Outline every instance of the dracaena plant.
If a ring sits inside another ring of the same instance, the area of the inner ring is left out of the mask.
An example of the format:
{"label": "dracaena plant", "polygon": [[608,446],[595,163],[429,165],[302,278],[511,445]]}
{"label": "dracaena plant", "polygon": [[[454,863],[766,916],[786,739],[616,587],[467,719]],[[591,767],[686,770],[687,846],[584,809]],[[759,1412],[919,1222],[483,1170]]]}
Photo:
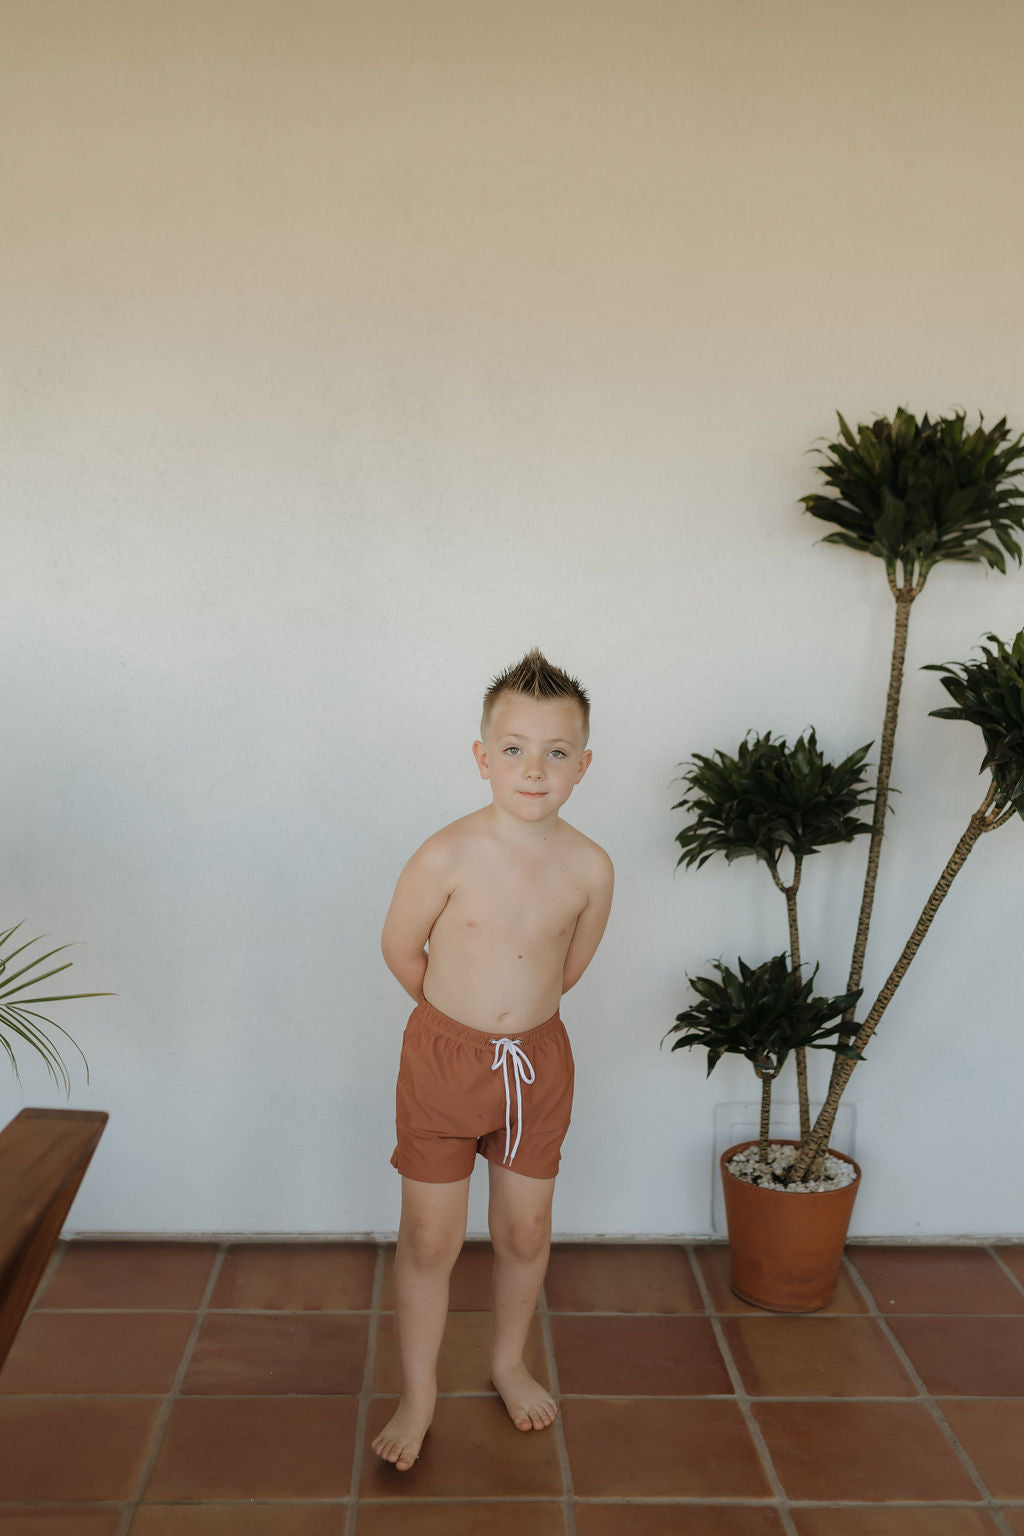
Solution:
{"label": "dracaena plant", "polygon": [[770,1132],[772,1086],[792,1051],[808,1048],[826,1049],[853,1056],[856,1048],[837,1042],[843,1011],[854,1005],[859,995],[830,998],[813,995],[813,985],[817,969],[803,982],[782,953],[754,968],[740,958],[735,972],[718,960],[712,963],[720,979],[708,976],[688,978],[698,1000],[678,1015],[675,1024],[665,1035],[678,1035],[671,1050],[700,1046],[707,1050],[707,1075],[711,1074],[723,1054],[738,1054],[750,1062],[761,1084],[760,1153],[765,1158]]}
{"label": "dracaena plant", "polygon": [[[941,562],[980,563],[1004,573],[1009,559],[1021,564],[1024,494],[1018,479],[1024,467],[1024,435],[1013,437],[1004,419],[987,428],[982,418],[969,429],[965,414],[921,419],[902,409],[853,430],[840,414],[838,438],[821,449],[821,472],[828,489],[801,498],[807,512],[835,528],[824,540],[881,559],[895,606],[893,644],[874,786],[868,855],[846,989],[851,998],[860,991],[883,842],[911,609],[934,567]],[[1021,724],[1015,678],[1020,668],[1020,636],[1009,648],[994,639],[982,663],[948,667],[942,681],[956,700],[957,717],[976,721],[986,734],[986,765],[993,772],[992,789],[968,829],[966,852],[981,833],[1005,822],[1019,806],[1020,783],[1010,781],[1018,755]],[[693,762],[706,773],[681,804],[695,820],[679,839],[684,862],[701,864],[715,851],[733,859],[751,853],[770,864],[766,845],[752,837],[742,815],[725,817],[713,828],[701,800],[715,783],[725,786],[731,772],[720,754]],[[809,1134],[801,1128],[802,1148],[789,1180],[816,1178],[823,1161],[835,1110],[857,1059],[837,1050],[825,1105]],[[859,1047],[876,1026],[935,912],[927,907],[899,963],[862,1026],[857,1027],[849,1006],[837,1044]],[[943,877],[951,880],[963,859],[962,839]],[[759,812],[763,827],[770,826],[772,815],[763,803]],[[770,786],[770,775],[760,776],[761,790]]]}
{"label": "dracaena plant", "polygon": [[838,412],[840,436],[821,450],[820,471],[829,489],[801,498],[807,513],[837,528],[823,539],[882,559],[895,608],[890,674],[881,730],[870,842],[861,901],[848,976],[848,991],[859,986],[863,972],[883,841],[912,604],[922,592],[932,568],[944,561],[979,563],[1005,573],[1007,555],[1021,564],[1022,551],[1018,536],[1024,527],[1024,492],[1016,478],[1024,465],[1024,435],[1012,436],[1004,417],[987,429],[983,417],[969,430],[964,412],[933,419],[898,408],[891,420],[882,416],[853,430]]}
{"label": "dracaena plant", "polygon": [[[688,823],[675,838],[681,850],[677,864],[700,867],[718,853],[730,861],[749,856],[764,864],[786,902],[792,971],[799,988],[802,965],[797,902],[804,860],[828,845],[849,841],[871,829],[858,812],[871,801],[865,763],[870,743],[835,764],[825,759],[813,729],[792,744],[768,734],[748,736],[733,754],[717,751],[711,756],[696,753],[681,777],[687,792],[674,808],[688,812]],[[801,1138],[811,1130],[806,1058],[803,1042],[794,1042]]]}
{"label": "dracaena plant", "polygon": [[[854,1051],[861,1053],[877,1027],[923,941],[954,880],[981,836],[1024,814],[1024,628],[1009,645],[990,633],[980,661],[961,663],[948,663],[925,668],[938,673],[954,704],[930,712],[939,718],[969,721],[982,731],[985,749],[980,771],[989,770],[989,782],[985,795],[968,822],[922,910],[913,931],[853,1040]],[[841,1097],[857,1059],[837,1056],[836,1069],[824,1104],[809,1137],[805,1138],[791,1170],[791,1179],[799,1181],[821,1164]]]}
{"label": "dracaena plant", "polygon": [[66,960],[54,965],[47,964],[70,946],[64,945],[42,952],[28,953],[43,940],[39,938],[15,943],[20,927],[19,923],[0,935],[0,1046],[17,1078],[19,1072],[15,1048],[28,1047],[40,1057],[55,1084],[69,1095],[71,1083],[69,1070],[59,1047],[47,1033],[47,1029],[55,1030],[80,1056],[88,1079],[88,1065],[79,1047],[64,1028],[38,1010],[41,1006],[109,994],[100,993],[54,994],[44,985],[71,967],[72,961]]}

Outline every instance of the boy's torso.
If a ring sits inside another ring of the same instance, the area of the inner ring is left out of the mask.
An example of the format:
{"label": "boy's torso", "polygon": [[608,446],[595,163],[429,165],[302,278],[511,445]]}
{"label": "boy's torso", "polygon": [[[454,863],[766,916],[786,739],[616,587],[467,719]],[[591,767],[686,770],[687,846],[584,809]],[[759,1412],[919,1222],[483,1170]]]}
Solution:
{"label": "boy's torso", "polygon": [[597,846],[567,824],[560,821],[549,836],[531,846],[515,847],[489,833],[487,819],[476,814],[448,827],[438,836],[452,839],[452,890],[430,933],[424,993],[435,1007],[461,1023],[488,1033],[515,1034],[544,1022],[557,1011],[562,990],[563,967],[579,916],[589,900],[589,879]]}

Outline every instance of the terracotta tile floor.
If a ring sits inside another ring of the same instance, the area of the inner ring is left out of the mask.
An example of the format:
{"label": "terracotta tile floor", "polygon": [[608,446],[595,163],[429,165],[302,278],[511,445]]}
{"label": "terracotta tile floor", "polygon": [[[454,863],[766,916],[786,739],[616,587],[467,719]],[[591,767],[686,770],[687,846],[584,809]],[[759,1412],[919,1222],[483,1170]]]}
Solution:
{"label": "terracotta tile floor", "polygon": [[368,1442],[388,1415],[398,1386],[391,1247],[340,1243],[80,1243],[61,1252],[0,1376],[0,1536],[573,1536],[1024,1536],[1024,1247],[852,1247],[834,1304],[814,1317],[777,1317],[748,1308],[728,1291],[728,1251],[714,1245],[564,1245],[556,1248],[528,1347],[532,1368],[562,1393],[563,1413],[554,1431],[517,1434],[487,1384],[489,1251],[469,1245],[455,1270],[437,1417],[418,1466],[405,1476],[375,1461]]}

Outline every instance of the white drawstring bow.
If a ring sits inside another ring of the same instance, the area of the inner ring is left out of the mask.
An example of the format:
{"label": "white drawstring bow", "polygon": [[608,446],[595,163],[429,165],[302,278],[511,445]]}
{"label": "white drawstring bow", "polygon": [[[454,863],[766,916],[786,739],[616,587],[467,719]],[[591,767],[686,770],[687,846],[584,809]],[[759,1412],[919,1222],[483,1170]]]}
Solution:
{"label": "white drawstring bow", "polygon": [[[510,1166],[518,1150],[522,1133],[522,1083],[531,1084],[535,1081],[535,1071],[531,1062],[522,1049],[520,1040],[508,1037],[489,1040],[496,1049],[491,1071],[502,1070],[506,1097],[506,1141],[503,1165]],[[511,1137],[511,1093],[509,1079],[509,1062],[511,1058],[516,1092],[516,1120],[517,1128],[515,1142],[510,1151]]]}

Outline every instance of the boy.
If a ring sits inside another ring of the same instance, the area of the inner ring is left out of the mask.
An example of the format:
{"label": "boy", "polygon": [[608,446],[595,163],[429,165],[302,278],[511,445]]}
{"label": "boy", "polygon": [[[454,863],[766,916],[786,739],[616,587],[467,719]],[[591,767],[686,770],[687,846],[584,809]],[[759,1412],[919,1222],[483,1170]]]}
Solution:
{"label": "boy", "polygon": [[523,1366],[523,1348],[548,1261],[554,1181],[572,1102],[573,1056],[558,1011],[559,999],[582,975],[602,938],[612,898],[612,864],[601,848],[560,819],[559,812],[589,767],[589,699],[579,683],[534,651],[493,681],[484,698],[481,738],[472,747],[480,775],[491,784],[492,803],[440,830],[414,854],[399,879],[381,937],[385,962],[417,1004],[405,1032],[397,1092],[398,1147],[391,1161],[402,1176],[402,1208],[395,1269],[396,1306],[403,1384],[399,1408],[372,1444],[376,1454],[403,1472],[414,1464],[435,1409],[437,1360],[447,1316],[449,1275],[464,1241],[470,1174],[478,1151],[489,1162],[489,1222],[494,1258],[491,1378],[518,1430],[547,1428],[558,1414],[554,1400]]}

